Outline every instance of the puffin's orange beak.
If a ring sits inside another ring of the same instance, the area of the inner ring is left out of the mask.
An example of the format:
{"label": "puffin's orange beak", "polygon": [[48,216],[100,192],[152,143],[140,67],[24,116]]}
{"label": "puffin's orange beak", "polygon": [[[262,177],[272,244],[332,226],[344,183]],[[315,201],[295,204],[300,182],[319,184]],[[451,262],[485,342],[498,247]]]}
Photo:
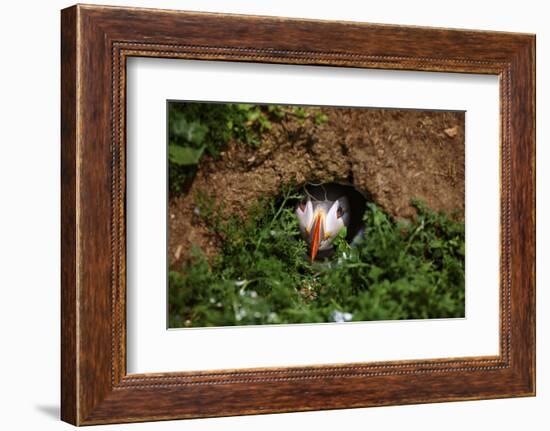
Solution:
{"label": "puffin's orange beak", "polygon": [[312,237],[311,250],[311,261],[314,261],[318,251],[320,243],[320,230],[322,219],[322,217],[320,213],[318,213],[315,220],[314,225]]}

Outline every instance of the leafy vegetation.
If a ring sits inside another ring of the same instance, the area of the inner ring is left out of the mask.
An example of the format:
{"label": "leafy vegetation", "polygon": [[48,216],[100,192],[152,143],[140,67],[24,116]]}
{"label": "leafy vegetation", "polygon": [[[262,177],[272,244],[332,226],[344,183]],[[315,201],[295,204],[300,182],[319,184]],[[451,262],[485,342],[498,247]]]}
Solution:
{"label": "leafy vegetation", "polygon": [[171,193],[179,193],[183,191],[186,183],[196,172],[197,165],[204,154],[217,158],[231,139],[241,144],[254,147],[260,146],[263,133],[271,130],[274,121],[282,121],[288,116],[292,116],[302,123],[310,117],[316,124],[321,124],[327,121],[327,116],[320,111],[310,112],[307,108],[276,105],[262,105],[225,103],[170,102],[168,106],[168,137],[169,181]]}
{"label": "leafy vegetation", "polygon": [[365,232],[352,246],[345,241],[345,231],[335,240],[336,252],[332,259],[322,262],[309,262],[306,245],[301,238],[293,208],[294,192],[288,187],[279,199],[265,200],[252,207],[246,220],[234,218],[223,221],[214,201],[205,196],[200,196],[200,212],[203,222],[220,238],[222,245],[219,255],[209,262],[198,248],[194,249],[192,262],[185,264],[180,271],[171,271],[169,275],[169,327],[192,327],[283,323],[329,322],[464,317],[464,224],[442,213],[435,213],[420,202],[414,202],[418,214],[412,222],[395,221],[374,204],[369,202],[364,216]]}

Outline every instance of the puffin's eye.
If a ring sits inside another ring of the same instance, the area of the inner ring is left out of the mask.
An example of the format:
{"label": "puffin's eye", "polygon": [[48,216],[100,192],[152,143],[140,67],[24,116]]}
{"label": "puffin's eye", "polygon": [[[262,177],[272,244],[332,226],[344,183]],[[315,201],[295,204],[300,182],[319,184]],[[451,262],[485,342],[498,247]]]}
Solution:
{"label": "puffin's eye", "polygon": [[306,201],[302,200],[304,201],[299,202],[298,206],[299,208],[302,212],[305,211],[306,207]]}
{"label": "puffin's eye", "polygon": [[340,206],[337,210],[337,218],[341,218],[343,216],[344,212],[343,208],[341,207]]}

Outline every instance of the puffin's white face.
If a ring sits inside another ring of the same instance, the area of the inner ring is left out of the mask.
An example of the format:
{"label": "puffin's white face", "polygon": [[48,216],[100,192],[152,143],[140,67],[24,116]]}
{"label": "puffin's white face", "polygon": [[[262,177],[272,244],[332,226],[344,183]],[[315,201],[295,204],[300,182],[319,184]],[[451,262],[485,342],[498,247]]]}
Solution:
{"label": "puffin's white face", "polygon": [[300,229],[310,248],[310,254],[311,260],[314,260],[319,250],[326,250],[332,248],[332,242],[341,230],[349,221],[349,204],[348,200],[345,196],[333,201],[313,201],[309,198],[305,201],[299,202],[296,208],[296,214],[298,218]]}

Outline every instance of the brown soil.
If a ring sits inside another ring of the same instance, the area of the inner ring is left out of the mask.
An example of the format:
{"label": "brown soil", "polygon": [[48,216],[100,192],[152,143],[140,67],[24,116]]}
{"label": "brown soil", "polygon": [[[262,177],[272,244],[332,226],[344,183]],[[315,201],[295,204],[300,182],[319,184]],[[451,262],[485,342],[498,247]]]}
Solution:
{"label": "brown soil", "polygon": [[215,198],[216,202],[222,204],[225,212],[245,216],[248,206],[263,195],[270,196],[278,194],[282,185],[293,181],[297,184],[338,181],[350,183],[390,214],[397,218],[410,218],[415,212],[410,203],[412,198],[420,198],[432,209],[450,213],[457,210],[461,219],[464,213],[464,112],[456,112],[342,108],[307,108],[308,112],[322,110],[328,117],[328,121],[318,126],[311,118],[302,124],[296,119],[290,118],[280,123],[274,123],[271,131],[263,135],[261,147],[253,148],[232,142],[217,160],[205,156],[200,164],[195,178],[186,194],[171,198],[169,204],[169,261],[172,266],[188,258],[192,243],[196,244],[209,256],[215,254],[218,246],[217,240],[200,222],[195,213],[197,192],[203,192]]}

